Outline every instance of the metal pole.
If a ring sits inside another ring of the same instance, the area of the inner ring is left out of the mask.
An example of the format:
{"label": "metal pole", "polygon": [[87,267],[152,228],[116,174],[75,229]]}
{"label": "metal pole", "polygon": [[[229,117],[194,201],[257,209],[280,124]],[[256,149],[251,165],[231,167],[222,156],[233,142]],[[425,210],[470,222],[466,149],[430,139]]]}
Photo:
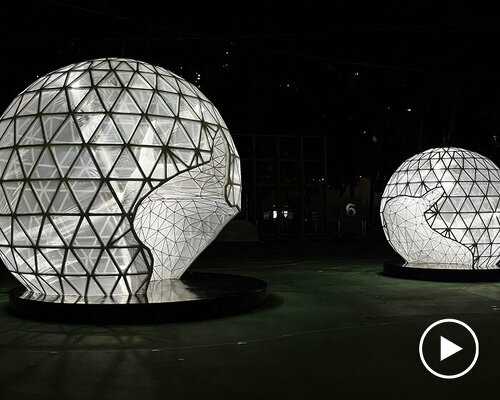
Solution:
{"label": "metal pole", "polygon": [[301,200],[300,209],[300,224],[301,236],[304,237],[305,233],[305,188],[304,165],[304,153],[303,134],[300,134],[300,191],[301,197],[300,195]]}

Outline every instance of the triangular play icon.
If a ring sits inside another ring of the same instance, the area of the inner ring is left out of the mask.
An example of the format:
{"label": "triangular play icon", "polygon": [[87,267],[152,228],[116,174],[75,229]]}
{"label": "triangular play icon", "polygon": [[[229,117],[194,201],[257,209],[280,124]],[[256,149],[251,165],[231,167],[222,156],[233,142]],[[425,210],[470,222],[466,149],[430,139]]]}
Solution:
{"label": "triangular play icon", "polygon": [[462,350],[463,348],[459,346],[442,336],[440,336],[440,361],[442,361]]}

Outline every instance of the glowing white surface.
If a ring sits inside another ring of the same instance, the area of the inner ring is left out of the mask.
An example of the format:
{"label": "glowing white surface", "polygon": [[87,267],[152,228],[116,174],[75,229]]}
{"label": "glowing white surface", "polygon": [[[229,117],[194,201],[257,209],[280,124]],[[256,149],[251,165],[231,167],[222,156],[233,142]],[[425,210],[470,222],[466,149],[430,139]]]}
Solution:
{"label": "glowing white surface", "polygon": [[454,265],[458,269],[471,268],[480,269],[496,268],[500,255],[500,224],[499,220],[500,184],[500,170],[492,161],[476,153],[458,148],[437,148],[425,151],[406,160],[391,177],[383,193],[381,204],[381,218],[386,237],[391,245],[410,265],[422,267],[442,267],[449,268]]}
{"label": "glowing white surface", "polygon": [[21,283],[33,292],[53,295],[102,296],[144,292],[150,281],[179,278],[197,256],[216,236],[225,224],[239,211],[241,187],[239,157],[229,132],[217,109],[195,86],[165,69],[130,59],[100,59],[67,66],[42,77],[17,96],[0,118],[0,252],[5,265]]}

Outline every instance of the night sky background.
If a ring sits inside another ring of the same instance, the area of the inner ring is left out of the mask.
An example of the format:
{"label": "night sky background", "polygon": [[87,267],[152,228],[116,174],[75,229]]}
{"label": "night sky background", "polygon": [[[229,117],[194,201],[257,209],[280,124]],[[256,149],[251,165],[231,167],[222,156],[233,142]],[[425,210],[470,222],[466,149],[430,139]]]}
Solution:
{"label": "night sky background", "polygon": [[327,137],[328,185],[339,186],[360,176],[367,176],[380,190],[395,169],[404,159],[427,148],[447,145],[463,147],[480,153],[500,164],[500,70],[499,66],[500,16],[490,5],[461,1],[353,2],[333,2],[326,6],[302,3],[301,9],[288,2],[275,9],[255,2],[200,6],[193,2],[180,9],[167,2],[122,2],[104,1],[67,2],[46,1],[20,2],[8,8],[2,4],[1,45],[2,90],[0,96],[0,108],[5,109],[15,95],[41,75],[68,64],[99,57],[129,57],[162,66],[197,84],[205,95],[216,105],[233,133],[254,133],[274,135],[323,135]]}

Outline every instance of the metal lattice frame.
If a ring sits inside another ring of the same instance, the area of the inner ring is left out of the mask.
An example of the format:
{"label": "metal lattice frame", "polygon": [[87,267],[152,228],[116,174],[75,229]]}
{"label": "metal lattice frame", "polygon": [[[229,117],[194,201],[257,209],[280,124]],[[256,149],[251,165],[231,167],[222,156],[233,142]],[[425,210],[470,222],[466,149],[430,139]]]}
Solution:
{"label": "metal lattice frame", "polygon": [[54,295],[102,296],[137,293],[145,290],[151,280],[179,278],[195,258],[215,237],[222,228],[239,210],[241,186],[239,157],[228,130],[218,111],[195,86],[165,69],[130,59],[99,59],[68,66],[43,76],[15,98],[0,119],[0,253],[6,266],[20,282],[33,292]]}
{"label": "metal lattice frame", "polygon": [[424,264],[429,267],[439,263],[439,267],[483,269],[496,268],[500,255],[500,223],[499,219],[500,183],[500,170],[492,161],[476,153],[458,148],[437,148],[425,151],[408,159],[398,168],[389,181],[382,196],[381,215],[384,232],[392,247],[410,264]]}

